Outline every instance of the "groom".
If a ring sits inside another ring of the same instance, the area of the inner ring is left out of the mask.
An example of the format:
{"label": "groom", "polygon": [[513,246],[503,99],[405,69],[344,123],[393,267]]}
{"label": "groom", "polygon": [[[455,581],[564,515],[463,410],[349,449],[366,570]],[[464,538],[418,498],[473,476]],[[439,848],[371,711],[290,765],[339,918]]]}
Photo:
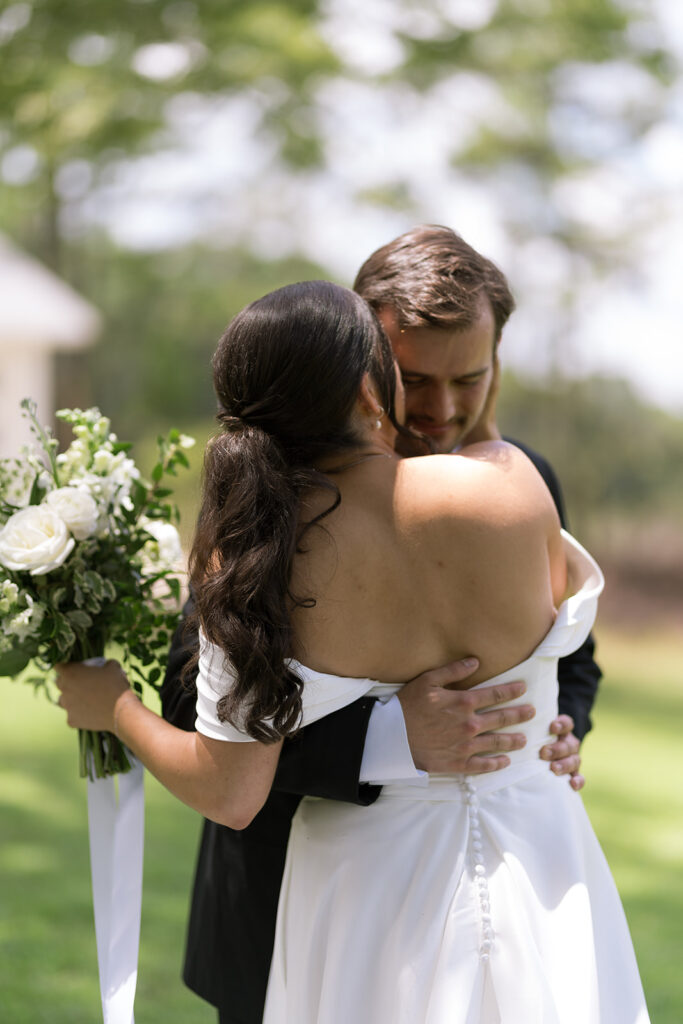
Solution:
{"label": "groom", "polygon": [[[382,782],[412,781],[419,786],[425,771],[475,773],[494,770],[507,764],[506,753],[523,743],[518,735],[491,731],[523,722],[531,711],[525,706],[497,707],[524,692],[519,682],[470,692],[445,688],[447,683],[462,683],[474,668],[462,662],[420,675],[385,705],[367,697],[304,729],[297,739],[285,742],[271,796],[253,823],[240,833],[206,821],[200,846],[188,933],[184,978],[187,985],[218,1008],[221,1024],[257,1024],[261,1020],[273,942],[276,911],[291,819],[303,794],[369,805],[378,797]],[[375,309],[392,342],[404,378],[408,422],[431,438],[436,450],[445,454],[474,441],[500,438],[494,417],[498,380],[498,350],[502,329],[515,305],[502,273],[448,228],[421,227],[378,250],[361,267],[354,287]],[[551,728],[558,738],[541,753],[557,774],[568,774],[575,789],[580,788],[578,744],[590,727],[589,715],[600,676],[591,641],[559,665],[561,714]],[[165,718],[182,728],[193,729],[195,694],[180,683],[180,674],[197,640],[177,631],[161,696]],[[564,525],[564,511],[558,482],[549,464],[521,444],[549,486]]]}

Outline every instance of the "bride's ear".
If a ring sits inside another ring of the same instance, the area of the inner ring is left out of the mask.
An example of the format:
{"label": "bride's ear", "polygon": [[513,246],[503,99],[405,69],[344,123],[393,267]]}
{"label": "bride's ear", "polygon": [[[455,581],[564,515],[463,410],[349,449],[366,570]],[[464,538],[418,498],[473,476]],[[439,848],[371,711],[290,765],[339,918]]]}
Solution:
{"label": "bride's ear", "polygon": [[371,419],[376,420],[381,417],[384,412],[378,395],[376,386],[372,380],[369,373],[365,372],[362,379],[358,397],[358,403],[363,413]]}

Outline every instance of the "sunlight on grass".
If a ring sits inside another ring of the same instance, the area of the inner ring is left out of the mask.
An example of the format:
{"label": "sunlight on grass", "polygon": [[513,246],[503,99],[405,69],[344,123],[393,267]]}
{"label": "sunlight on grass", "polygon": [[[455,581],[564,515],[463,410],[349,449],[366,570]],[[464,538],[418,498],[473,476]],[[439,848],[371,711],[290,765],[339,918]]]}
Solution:
{"label": "sunlight on grass", "polygon": [[[65,726],[64,713],[28,687],[0,679],[4,713],[0,725],[0,813],[2,824],[0,859],[0,1021],[19,1024],[94,1024],[101,1016],[90,885],[85,781],[78,778],[76,734]],[[185,988],[180,979],[189,895],[199,828],[199,818],[146,776],[146,836],[144,893],[136,1024],[215,1024],[215,1012]]]}
{"label": "sunlight on grass", "polygon": [[587,738],[583,752],[586,778],[585,803],[620,890],[630,924],[652,1018],[656,1024],[679,1024],[683,1005],[683,977],[679,966],[683,937],[683,887],[680,882],[683,868],[683,747],[679,738],[683,716],[683,636],[664,635],[623,636],[599,630],[598,658],[605,675],[594,717],[595,731]]}

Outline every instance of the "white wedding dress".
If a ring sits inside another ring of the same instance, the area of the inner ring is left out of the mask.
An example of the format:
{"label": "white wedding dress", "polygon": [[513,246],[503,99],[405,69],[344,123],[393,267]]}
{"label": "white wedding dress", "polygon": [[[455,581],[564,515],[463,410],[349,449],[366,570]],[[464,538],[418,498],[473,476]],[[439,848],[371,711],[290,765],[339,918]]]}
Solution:
{"label": "white wedding dress", "polygon": [[[577,649],[591,629],[603,580],[596,563],[571,537],[564,535],[574,594],[562,604],[550,632],[527,660],[494,678],[496,682],[524,678],[528,692],[518,701],[534,703],[536,718],[513,730],[526,733],[526,748],[511,754],[508,768],[481,776],[430,776],[427,786],[385,785],[378,800],[368,807],[304,797],[292,822],[263,1024],[647,1024],[649,1019],[628,929],[616,888],[579,796],[537,756],[557,711],[557,659]],[[366,694],[388,697],[399,687],[340,677],[304,670],[305,721],[311,721]],[[221,653],[204,644],[200,667],[198,729],[214,737],[243,741],[248,738],[215,718],[215,701],[227,684]]]}

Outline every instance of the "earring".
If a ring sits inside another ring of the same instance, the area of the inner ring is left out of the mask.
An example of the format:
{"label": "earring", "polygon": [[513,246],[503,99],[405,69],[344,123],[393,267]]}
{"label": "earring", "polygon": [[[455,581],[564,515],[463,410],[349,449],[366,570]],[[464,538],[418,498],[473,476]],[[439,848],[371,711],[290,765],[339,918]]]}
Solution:
{"label": "earring", "polygon": [[375,428],[379,430],[382,425],[382,418],[384,411],[383,407],[379,406],[377,414],[377,418],[375,422]]}

